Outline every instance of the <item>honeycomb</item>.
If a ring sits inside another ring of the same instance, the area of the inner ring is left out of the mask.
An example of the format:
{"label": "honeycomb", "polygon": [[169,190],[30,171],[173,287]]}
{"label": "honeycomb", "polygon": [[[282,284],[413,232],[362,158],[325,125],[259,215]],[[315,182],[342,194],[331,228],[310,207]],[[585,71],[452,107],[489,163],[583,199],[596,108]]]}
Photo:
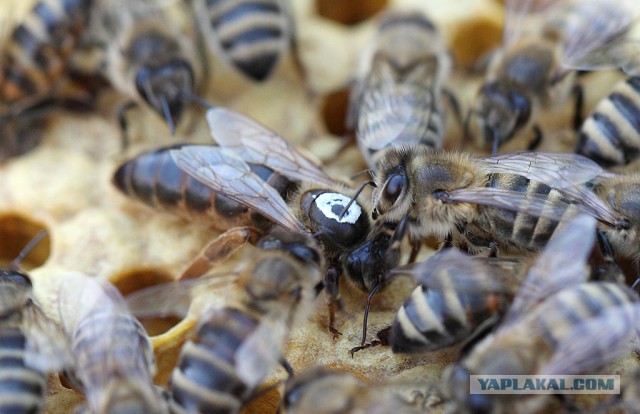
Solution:
{"label": "honeycomb", "polygon": [[[72,270],[108,279],[124,294],[173,280],[202,247],[217,235],[204,223],[195,223],[140,205],[118,193],[111,183],[112,174],[122,161],[149,149],[179,141],[198,143],[211,142],[202,111],[196,107],[189,108],[189,118],[172,138],[163,122],[145,108],[132,111],[129,120],[130,146],[123,152],[115,107],[125,99],[112,91],[102,92],[96,110],[86,113],[52,111],[41,143],[35,149],[0,166],[0,259],[9,263],[38,231],[45,228],[50,234],[29,256],[24,265],[32,274],[36,296],[49,316],[57,318],[57,292],[66,272]],[[451,46],[456,65],[465,69],[501,41],[502,3],[494,0],[388,0],[341,1],[337,0],[292,0],[299,56],[305,71],[303,80],[291,55],[280,64],[271,79],[263,84],[253,84],[213,60],[204,98],[256,118],[299,146],[304,147],[326,163],[329,174],[347,177],[365,167],[355,145],[342,150],[348,90],[358,64],[359,54],[374,33],[376,13],[387,7],[424,9],[438,25]],[[369,348],[351,357],[347,351],[360,343],[362,317],[366,296],[343,280],[340,286],[346,309],[339,314],[338,327],[343,335],[334,340],[327,330],[327,311],[322,302],[309,322],[293,333],[285,354],[296,371],[319,363],[352,372],[366,381],[409,381],[423,391],[441,375],[442,368],[457,356],[454,348],[415,357],[395,355],[386,347]],[[194,313],[185,319],[165,318],[142,320],[153,341],[158,367],[155,383],[165,386],[176,361],[179,351],[195,322]],[[369,320],[369,340],[393,320],[395,313],[412,288],[411,280],[397,279],[388,290],[374,297]],[[84,397],[65,385],[57,375],[51,375],[45,413],[69,413]],[[465,109],[477,84],[473,76],[454,74],[450,83]],[[603,95],[617,78],[613,73],[594,74],[586,95],[590,105]],[[281,394],[276,387],[256,400],[244,411],[254,413],[274,413]],[[1,2],[0,15],[10,11],[17,21],[29,9],[28,2]],[[451,121],[446,145],[455,149],[460,143],[460,127]],[[240,264],[253,247],[245,247],[226,264],[229,270]],[[572,149],[573,138],[562,137],[552,141],[555,149]],[[549,115],[549,122],[566,122],[567,111]],[[266,382],[272,384],[285,378],[284,372],[277,372]],[[423,249],[423,258],[433,250]]]}

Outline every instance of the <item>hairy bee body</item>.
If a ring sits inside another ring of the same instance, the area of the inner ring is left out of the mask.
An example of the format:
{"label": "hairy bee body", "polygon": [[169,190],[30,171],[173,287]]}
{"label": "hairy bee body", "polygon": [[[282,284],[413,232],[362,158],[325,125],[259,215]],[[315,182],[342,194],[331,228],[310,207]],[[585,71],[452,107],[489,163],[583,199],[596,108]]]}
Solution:
{"label": "hairy bee body", "polygon": [[93,0],[39,0],[22,23],[17,26],[9,36],[0,56],[0,103],[27,107],[44,97],[50,96],[54,91],[55,87],[65,74],[67,61],[78,42],[80,36],[89,23],[89,16]]}
{"label": "hairy bee body", "polygon": [[86,406],[81,409],[94,413],[126,412],[165,413],[166,408],[153,385],[153,376],[155,372],[155,360],[150,340],[143,327],[129,311],[122,297],[115,287],[105,280],[90,277],[80,273],[66,273],[64,277],[65,283],[61,286],[59,312],[63,327],[70,340],[74,359],[72,382],[86,396]]}
{"label": "hairy bee body", "polygon": [[289,47],[292,41],[292,22],[288,13],[288,0],[199,0],[195,3],[201,29],[203,33],[207,44],[212,51],[225,59],[233,66],[246,76],[257,81],[263,81],[271,74],[280,59]]}
{"label": "hairy bee body", "polygon": [[237,413],[251,395],[282,358],[282,353],[289,330],[297,326],[308,317],[315,294],[314,289],[322,280],[320,272],[323,259],[314,243],[306,236],[276,229],[258,243],[260,251],[251,265],[239,279],[243,289],[237,305],[207,310],[200,319],[195,337],[187,342],[181,351],[178,363],[172,374],[169,388],[171,395],[170,405],[173,413]]}
{"label": "hairy bee body", "polygon": [[[518,174],[494,173],[478,159],[466,154],[446,152],[418,146],[389,149],[384,159],[379,163],[373,199],[375,215],[384,215],[383,221],[399,222],[408,214],[407,234],[411,240],[420,240],[432,234],[443,238],[452,237],[455,244],[475,252],[493,246],[508,250],[512,249],[534,251],[541,249],[552,234],[563,217],[575,214],[575,210],[569,205],[559,203],[567,199],[562,192],[543,183],[532,180]],[[525,209],[527,198],[535,198],[539,209],[552,208],[556,211],[553,219],[535,215]],[[522,209],[494,204],[490,198],[497,192],[508,192],[514,204],[520,201],[524,204]],[[465,193],[459,201],[452,195]]]}
{"label": "hairy bee body", "polygon": [[416,12],[388,12],[380,22],[373,50],[363,55],[361,79],[353,93],[348,123],[356,129],[357,140],[368,163],[372,167],[376,165],[382,151],[389,145],[401,145],[412,143],[441,148],[443,143],[445,123],[441,94],[442,85],[451,67],[450,59],[444,42],[433,23],[423,14]]}
{"label": "hairy bee body", "polygon": [[[183,145],[175,145],[143,153],[122,164],[114,174],[113,181],[116,187],[127,196],[155,208],[167,210],[189,219],[199,219],[210,224],[214,229],[223,231],[235,227],[249,225],[258,228],[264,228],[268,225],[266,220],[243,205],[234,201],[211,189],[180,169],[170,155],[169,151],[183,147]],[[281,175],[268,168],[255,164],[251,164],[252,171],[260,176],[265,182],[277,189],[284,197],[294,188],[294,184]]]}
{"label": "hairy bee body", "polygon": [[579,132],[578,142],[576,148],[576,153],[589,157],[605,167],[611,167],[625,165],[630,163],[637,159],[640,152],[640,77],[633,76],[615,85],[612,91],[608,96],[598,103],[594,110],[584,122]]}

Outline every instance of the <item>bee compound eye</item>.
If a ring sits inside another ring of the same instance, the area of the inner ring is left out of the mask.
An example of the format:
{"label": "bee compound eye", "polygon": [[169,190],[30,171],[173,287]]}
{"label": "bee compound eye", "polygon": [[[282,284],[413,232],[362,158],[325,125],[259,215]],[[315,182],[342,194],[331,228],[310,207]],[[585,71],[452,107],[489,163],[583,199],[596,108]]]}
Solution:
{"label": "bee compound eye", "polygon": [[383,192],[383,197],[388,201],[393,204],[395,203],[401,194],[407,183],[406,176],[400,173],[397,173],[390,176],[387,180],[384,187]]}

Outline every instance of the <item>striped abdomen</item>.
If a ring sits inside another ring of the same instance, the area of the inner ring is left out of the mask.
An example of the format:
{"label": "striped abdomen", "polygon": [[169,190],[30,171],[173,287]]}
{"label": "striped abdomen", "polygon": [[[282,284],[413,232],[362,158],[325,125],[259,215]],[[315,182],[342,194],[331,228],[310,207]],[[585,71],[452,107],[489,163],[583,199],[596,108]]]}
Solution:
{"label": "striped abdomen", "polygon": [[36,99],[50,93],[56,83],[64,74],[67,61],[88,21],[92,0],[40,0],[19,26],[12,31],[0,57],[0,102],[11,104],[24,99]]}
{"label": "striped abdomen", "polygon": [[579,133],[579,138],[576,149],[576,153],[586,156],[606,167],[625,165],[635,160],[640,153],[640,77],[632,77],[617,84],[611,94],[598,103],[594,110],[584,122]]}
{"label": "striped abdomen", "polygon": [[504,293],[487,293],[485,289],[478,289],[479,294],[473,294],[473,287],[465,286],[464,291],[459,291],[453,286],[446,289],[431,289],[421,285],[413,291],[398,311],[392,327],[391,345],[394,353],[410,353],[434,351],[460,342],[467,338],[485,321],[494,315],[501,314],[511,301],[511,296]]}
{"label": "striped abdomen", "polygon": [[292,32],[288,12],[282,0],[205,0],[208,17],[208,25],[204,27],[205,31],[210,33],[209,40],[216,39],[219,44],[213,48],[219,48],[231,64],[247,76],[258,81],[265,80],[273,70],[280,57],[286,50],[291,42],[290,36]]}
{"label": "striped abdomen", "polygon": [[253,391],[236,374],[237,356],[236,352],[260,324],[257,320],[241,311],[231,308],[224,308],[201,321],[194,338],[183,345],[177,366],[173,371],[169,386],[171,394],[170,406],[172,413],[192,413],[229,414],[239,412],[245,398]]}
{"label": "striped abdomen", "polygon": [[[536,217],[522,212],[515,212],[500,208],[479,206],[483,222],[480,227],[490,230],[492,238],[496,243],[525,250],[536,251],[544,247],[554,232],[560,220],[564,217],[576,212],[572,209],[566,209],[563,215],[556,220]],[[561,201],[566,202],[566,197],[560,192],[542,183],[530,180],[522,176],[510,174],[491,174],[487,186],[502,189],[521,192],[525,195],[543,196],[547,199],[546,203],[552,205]],[[473,239],[472,235],[468,238]]]}
{"label": "striped abdomen", "polygon": [[47,375],[25,366],[25,352],[26,340],[21,328],[2,328],[0,332],[0,413],[35,413],[40,412],[45,399]]}
{"label": "striped abdomen", "polygon": [[160,412],[160,402],[155,399],[155,391],[152,381],[154,370],[152,349],[150,341],[144,329],[132,315],[106,307],[91,312],[83,317],[76,327],[72,340],[72,346],[75,359],[75,375],[81,382],[91,412],[142,412],[155,413]]}
{"label": "striped abdomen", "polygon": [[[113,182],[117,188],[127,196],[155,208],[160,208],[189,219],[202,219],[218,230],[223,231],[233,227],[251,225],[263,229],[267,221],[244,206],[212,190],[181,170],[175,163],[168,152],[172,149],[178,149],[184,145],[175,145],[144,153],[122,164],[114,174]],[[293,187],[292,183],[266,167],[250,164],[251,169],[285,197]]]}

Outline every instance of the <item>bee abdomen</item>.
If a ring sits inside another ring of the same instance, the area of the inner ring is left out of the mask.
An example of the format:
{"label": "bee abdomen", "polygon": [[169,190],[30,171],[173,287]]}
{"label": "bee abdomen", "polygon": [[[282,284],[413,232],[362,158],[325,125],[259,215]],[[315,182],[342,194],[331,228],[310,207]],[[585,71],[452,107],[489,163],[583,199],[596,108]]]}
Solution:
{"label": "bee abdomen", "polygon": [[258,81],[264,80],[272,71],[280,56],[283,43],[290,41],[283,38],[286,32],[284,11],[278,1],[274,0],[207,0],[206,4],[209,11],[210,24],[220,40],[220,44],[223,50],[229,57],[232,63],[246,75]]}
{"label": "bee abdomen", "polygon": [[[208,223],[214,228],[221,231],[238,226],[252,225],[261,228],[264,223],[257,223],[255,217],[247,207],[219,194],[181,170],[175,163],[168,152],[173,149],[178,149],[184,145],[176,145],[144,153],[122,164],[116,171],[113,178],[114,185],[124,194],[149,206],[167,211],[188,219],[199,219]],[[258,165],[251,165],[252,171],[278,190],[283,196],[289,192],[294,185],[283,177],[269,169]]]}
{"label": "bee abdomen", "polygon": [[613,92],[598,104],[591,115],[584,122],[580,131],[576,152],[586,156],[606,167],[627,164],[636,159],[640,151],[640,77],[632,77],[615,86]]}
{"label": "bee abdomen", "polygon": [[25,336],[19,328],[5,328],[0,331],[0,413],[26,413],[39,412],[45,398],[46,382],[46,375],[26,366],[25,361]]}
{"label": "bee abdomen", "polygon": [[501,310],[505,302],[504,298],[497,295],[475,295],[456,292],[454,289],[440,290],[429,289],[423,286],[418,286],[401,307],[393,324],[391,342],[393,351],[399,353],[411,353],[432,351],[458,343],[467,337],[484,321]]}
{"label": "bee abdomen", "polygon": [[80,31],[87,25],[91,0],[40,0],[21,24],[13,31],[0,59],[1,82],[0,89],[0,101],[10,103],[26,98],[48,94],[64,72],[66,63],[78,39]]}
{"label": "bee abdomen", "polygon": [[170,384],[171,396],[170,404],[173,412],[205,413],[235,413],[241,408],[244,399],[251,390],[236,374],[236,351],[258,326],[257,320],[241,311],[231,308],[224,308],[202,321],[198,328],[194,339],[186,343],[181,352],[178,364],[172,375]]}

